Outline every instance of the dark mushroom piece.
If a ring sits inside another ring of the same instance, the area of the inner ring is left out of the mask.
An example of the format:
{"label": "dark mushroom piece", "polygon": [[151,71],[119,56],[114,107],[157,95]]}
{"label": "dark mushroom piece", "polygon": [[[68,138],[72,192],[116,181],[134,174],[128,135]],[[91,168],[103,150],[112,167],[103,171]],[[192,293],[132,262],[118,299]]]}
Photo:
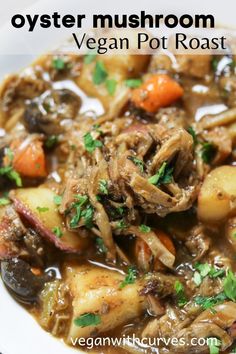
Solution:
{"label": "dark mushroom piece", "polygon": [[29,264],[22,260],[17,258],[12,258],[14,259],[3,261],[1,263],[1,273],[2,279],[4,283],[7,288],[19,302],[26,304],[31,304],[37,302],[39,292],[43,287],[46,282],[51,281],[54,276],[53,272],[48,273],[38,276],[32,273],[31,268]]}
{"label": "dark mushroom piece", "polygon": [[55,89],[47,91],[42,95],[40,97],[30,101],[27,105],[24,115],[24,121],[29,132],[32,133],[43,133],[47,135],[57,134],[62,133],[64,129],[62,124],[61,124],[63,120],[70,119],[74,119],[79,111],[81,105],[81,101],[80,97],[76,95],[73,91],[66,89],[53,90]]}

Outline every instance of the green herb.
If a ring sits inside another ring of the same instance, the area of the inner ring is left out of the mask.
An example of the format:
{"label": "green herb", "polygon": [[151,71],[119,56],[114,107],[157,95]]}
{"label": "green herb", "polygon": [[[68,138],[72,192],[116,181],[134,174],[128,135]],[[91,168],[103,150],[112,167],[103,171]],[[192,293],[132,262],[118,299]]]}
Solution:
{"label": "green herb", "polygon": [[109,94],[109,95],[113,96],[115,93],[117,85],[117,81],[114,79],[107,79],[106,82],[106,88]]}
{"label": "green herb", "polygon": [[51,135],[50,138],[49,136],[45,142],[45,146],[48,148],[51,148],[55,147],[55,146],[58,142],[58,136],[56,135]]}
{"label": "green herb", "polygon": [[53,199],[55,204],[59,206],[60,204],[61,206],[62,200],[62,196],[58,195],[55,195]]}
{"label": "green herb", "polygon": [[59,58],[54,58],[52,62],[52,65],[54,69],[59,70],[57,71],[64,70],[66,68],[66,64],[64,60],[63,59],[58,57]]}
{"label": "green herb", "polygon": [[137,88],[142,84],[142,80],[140,79],[127,79],[125,82],[126,86],[130,88]]}
{"label": "green herb", "polygon": [[5,154],[8,158],[9,160],[9,164],[11,164],[13,160],[14,156],[14,154],[12,150],[8,147],[8,148],[5,149]]}
{"label": "green herb", "polygon": [[88,199],[88,197],[86,196],[78,195],[74,196],[76,197],[77,201],[73,203],[72,204],[70,209],[75,209],[75,213],[70,222],[70,226],[71,228],[75,228],[78,227],[78,224],[81,218],[82,208],[85,203],[87,203]]}
{"label": "green herb", "polygon": [[211,297],[197,296],[196,296],[194,300],[196,304],[201,306],[204,310],[209,309],[212,307],[217,305],[223,302],[227,299],[227,297],[224,292],[221,293]]}
{"label": "green herb", "polygon": [[151,228],[148,226],[143,224],[139,226],[139,230],[144,233],[147,233],[151,231]]}
{"label": "green herb", "polygon": [[209,354],[219,354],[220,352],[221,342],[218,338],[214,337],[210,337],[207,339],[207,343],[209,348]]}
{"label": "green herb", "polygon": [[0,198],[0,206],[2,206],[10,204],[10,200],[8,198],[2,197],[4,198]]}
{"label": "green herb", "polygon": [[211,63],[212,68],[214,72],[216,72],[218,68],[218,64],[219,62],[218,58],[214,57],[213,56]]}
{"label": "green herb", "polygon": [[213,144],[209,142],[204,142],[202,145],[201,151],[201,155],[202,159],[206,164],[210,164],[211,162],[214,158],[216,154],[217,150],[216,146]]}
{"label": "green herb", "polygon": [[86,55],[85,55],[84,59],[84,63],[87,64],[89,64],[93,62],[96,58],[96,52],[90,51],[92,52],[90,52]]}
{"label": "green herb", "polygon": [[209,273],[209,277],[211,278],[215,278],[219,277],[220,278],[224,276],[225,274],[225,270],[223,269],[216,269],[213,267],[212,267]]}
{"label": "green herb", "polygon": [[98,247],[99,252],[102,253],[107,253],[107,249],[102,238],[101,237],[97,237],[96,239],[96,243]]}
{"label": "green herb", "polygon": [[230,351],[230,353],[236,353],[236,348],[232,348]]}
{"label": "green herb", "polygon": [[86,209],[84,209],[81,213],[81,217],[83,217],[85,221],[85,226],[89,229],[93,227],[93,219],[94,211],[93,207],[89,204],[90,205],[87,205]]}
{"label": "green herb", "polygon": [[177,280],[174,285],[174,287],[177,297],[178,304],[180,307],[184,306],[187,302],[186,295],[185,297],[185,292],[183,284],[179,281]]}
{"label": "green herb", "polygon": [[100,194],[108,195],[108,183],[105,179],[101,179],[99,182],[99,191],[102,193]]}
{"label": "green herb", "polygon": [[22,181],[20,176],[19,173],[14,170],[12,166],[5,166],[0,168],[0,175],[5,176],[12,181],[15,182],[16,186],[18,187],[22,187]]}
{"label": "green herb", "polygon": [[42,105],[46,112],[49,113],[51,111],[51,107],[50,103],[46,102],[42,102],[44,103]]}
{"label": "green herb", "polygon": [[211,265],[210,265],[207,263],[204,264],[200,263],[196,263],[194,266],[194,268],[200,272],[200,274],[202,277],[206,277],[210,271],[211,269]]}
{"label": "green herb", "polygon": [[197,135],[193,127],[190,126],[187,130],[190,135],[191,135],[193,139],[194,145],[195,147],[198,143],[198,140]]}
{"label": "green herb", "polygon": [[133,162],[136,166],[138,166],[141,172],[144,172],[144,163],[143,161],[139,159],[134,156],[128,156],[127,158]]}
{"label": "green herb", "polygon": [[97,61],[95,67],[93,74],[93,82],[95,85],[99,85],[103,83],[106,79],[108,75],[108,74],[104,65],[103,62],[99,61]]}
{"label": "green herb", "polygon": [[225,275],[225,270],[223,269],[219,269],[214,267],[207,263],[203,264],[200,263],[196,263],[194,266],[195,269],[198,270],[202,278],[208,276],[212,278],[214,278],[221,277]]}
{"label": "green herb", "polygon": [[122,229],[120,230],[127,228],[127,225],[123,219],[119,221],[118,221],[116,225],[117,230],[118,229]]}
{"label": "green herb", "polygon": [[91,153],[97,148],[101,148],[103,145],[101,141],[94,139],[93,138],[91,134],[92,133],[88,133],[84,135],[84,145],[86,150]]}
{"label": "green herb", "polygon": [[96,200],[100,202],[102,201],[102,197],[101,196],[97,194],[96,196]]}
{"label": "green herb", "polygon": [[124,213],[124,208],[122,207],[118,207],[115,209],[116,211],[119,215],[123,215]]}
{"label": "green herb", "polygon": [[227,297],[233,301],[236,301],[236,278],[232,271],[229,271],[227,274],[226,278],[225,278],[223,283],[224,291]]}
{"label": "green herb", "polygon": [[199,286],[201,284],[202,280],[202,278],[199,272],[195,271],[193,276],[193,280],[196,285]]}
{"label": "green herb", "polygon": [[74,324],[79,327],[95,326],[100,324],[101,323],[101,319],[100,315],[97,315],[93,313],[86,313],[78,317],[74,320]]}
{"label": "green herb", "polygon": [[82,218],[84,218],[85,222],[85,226],[90,229],[93,225],[92,223],[94,211],[93,207],[90,205],[89,200],[87,196],[77,195],[74,197],[78,200],[72,204],[70,209],[74,209],[75,213],[70,222],[70,227],[73,228],[77,228],[80,220]]}
{"label": "green herb", "polygon": [[236,238],[236,232],[231,236],[234,238]]}
{"label": "green herb", "polygon": [[47,207],[41,207],[39,206],[36,208],[40,213],[49,211],[49,208]]}
{"label": "green herb", "polygon": [[55,235],[59,238],[61,238],[63,235],[63,233],[60,227],[58,226],[57,226],[52,229],[52,230]]}
{"label": "green herb", "polygon": [[169,167],[167,164],[167,162],[163,162],[163,163],[156,174],[149,178],[148,181],[150,183],[159,186],[164,184],[168,184],[172,182],[173,178],[173,168]]}
{"label": "green herb", "polygon": [[125,278],[121,283],[119,287],[122,288],[124,288],[126,285],[135,283],[135,282],[137,275],[137,269],[136,271],[135,267],[131,266],[128,269],[128,273]]}

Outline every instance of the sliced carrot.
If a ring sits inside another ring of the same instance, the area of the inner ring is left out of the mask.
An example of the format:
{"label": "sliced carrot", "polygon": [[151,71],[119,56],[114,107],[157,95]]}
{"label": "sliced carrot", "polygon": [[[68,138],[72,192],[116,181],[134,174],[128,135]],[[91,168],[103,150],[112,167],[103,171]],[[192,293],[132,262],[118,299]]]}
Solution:
{"label": "sliced carrot", "polygon": [[[149,269],[152,257],[152,252],[150,248],[148,247],[147,243],[142,240],[142,239],[138,238],[136,241],[135,250],[136,257],[138,264],[143,270],[147,271],[151,269]],[[170,236],[161,230],[160,230],[154,229],[156,230],[153,230],[159,239],[166,248],[174,255],[176,254],[175,248]],[[154,265],[154,270],[157,271],[163,270],[165,267],[159,259],[156,259]]]}
{"label": "sliced carrot", "polygon": [[145,81],[138,89],[133,90],[131,100],[137,108],[141,108],[150,113],[155,113],[159,108],[164,107],[169,105],[178,99],[183,95],[183,88],[174,80],[169,76],[165,74],[153,74],[150,78]]}
{"label": "sliced carrot", "polygon": [[46,162],[45,155],[43,149],[41,140],[33,140],[24,146],[24,142],[18,140],[14,142],[10,145],[10,149],[13,151],[14,155],[12,163],[13,168],[21,175],[27,177],[35,178],[40,177],[44,177],[47,175],[46,168]]}

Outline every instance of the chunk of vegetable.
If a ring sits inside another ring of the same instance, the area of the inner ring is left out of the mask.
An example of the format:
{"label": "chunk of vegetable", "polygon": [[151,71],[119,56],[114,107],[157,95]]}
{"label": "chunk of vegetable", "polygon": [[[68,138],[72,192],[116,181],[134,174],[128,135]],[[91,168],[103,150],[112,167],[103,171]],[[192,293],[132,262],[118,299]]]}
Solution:
{"label": "chunk of vegetable", "polygon": [[141,108],[151,113],[155,113],[159,108],[164,107],[169,105],[178,99],[183,95],[183,90],[181,86],[169,76],[165,74],[154,74],[138,88],[133,91],[132,96],[132,101],[136,107]]}
{"label": "chunk of vegetable", "polygon": [[10,147],[14,154],[12,163],[14,170],[18,172],[20,175],[33,178],[41,177],[45,177],[47,175],[46,168],[46,161],[44,152],[42,146],[42,141],[34,139],[27,144],[24,144],[25,141],[16,141],[12,143]]}
{"label": "chunk of vegetable", "polygon": [[205,179],[203,183],[199,194],[198,201],[198,215],[201,220],[205,222],[218,222],[223,220],[229,216],[233,216],[236,215],[236,167],[232,166],[220,166],[209,173]]}
{"label": "chunk of vegetable", "polygon": [[[66,251],[75,252],[82,251],[87,246],[88,242],[86,239],[80,237],[78,234],[68,231],[65,227],[62,216],[60,215],[54,202],[55,194],[50,189],[43,187],[38,188],[33,188],[19,189],[12,192],[10,196],[13,200],[16,209],[43,237],[54,243],[56,247]],[[59,239],[53,231],[54,227],[59,227],[62,231],[62,235]],[[49,209],[45,212],[40,212],[39,207],[44,207]]]}
{"label": "chunk of vegetable", "polygon": [[[138,280],[131,284],[128,284],[122,288],[120,286],[126,277],[118,272],[102,268],[89,265],[81,266],[68,266],[65,273],[70,291],[73,298],[72,306],[73,310],[73,314],[67,340],[69,343],[77,338],[82,337],[86,338],[96,331],[96,333],[103,333],[112,329],[142,314],[146,305],[145,297],[140,295],[141,284]],[[80,319],[88,315],[100,321],[89,321],[82,326]]]}

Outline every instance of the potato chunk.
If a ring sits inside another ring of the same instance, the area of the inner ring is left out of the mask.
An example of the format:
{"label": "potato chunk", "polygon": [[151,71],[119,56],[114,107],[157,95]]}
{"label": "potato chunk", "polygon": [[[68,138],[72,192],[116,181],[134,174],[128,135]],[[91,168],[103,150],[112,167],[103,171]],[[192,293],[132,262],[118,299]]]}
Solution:
{"label": "potato chunk", "polygon": [[[67,280],[73,300],[72,304],[73,312],[71,323],[67,339],[69,345],[77,338],[81,337],[85,338],[90,336],[95,333],[97,334],[111,330],[120,325],[140,315],[144,309],[144,305],[145,298],[138,293],[141,288],[140,283],[136,281],[134,284],[130,284],[120,289],[120,283],[124,280],[124,276],[118,272],[90,265],[82,265],[84,266],[66,267],[66,274]],[[77,326],[74,321],[83,315],[90,313],[100,315],[101,323],[97,325],[89,325],[85,327]]]}
{"label": "potato chunk", "polygon": [[[14,202],[14,205],[19,214],[20,214],[46,239],[62,250],[72,252],[81,252],[88,246],[88,241],[77,234],[69,231],[66,228],[62,216],[60,215],[54,202],[54,192],[48,188],[42,187],[37,188],[22,188],[11,192],[11,198]],[[58,236],[55,232],[55,228],[61,232]]]}
{"label": "potato chunk", "polygon": [[204,181],[199,194],[198,201],[198,213],[199,219],[205,222],[218,222],[222,221],[228,217],[236,215],[236,167],[232,166],[220,166],[209,173]]}

